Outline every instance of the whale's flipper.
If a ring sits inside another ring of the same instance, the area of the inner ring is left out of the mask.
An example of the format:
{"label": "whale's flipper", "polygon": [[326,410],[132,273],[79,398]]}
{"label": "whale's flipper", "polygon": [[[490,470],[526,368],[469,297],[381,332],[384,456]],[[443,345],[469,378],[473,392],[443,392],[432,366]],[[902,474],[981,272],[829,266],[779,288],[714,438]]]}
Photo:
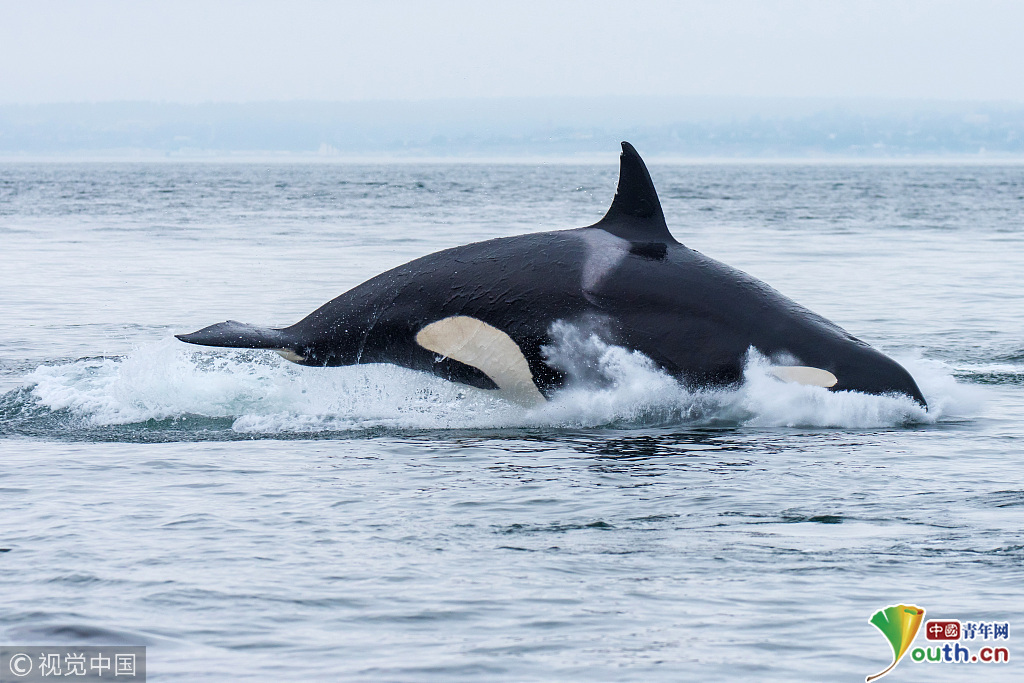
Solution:
{"label": "whale's flipper", "polygon": [[630,143],[623,141],[620,159],[620,173],[616,193],[610,208],[601,221],[591,227],[600,228],[618,237],[634,242],[648,243],[656,242],[673,244],[677,242],[668,230],[663,211],[651,177],[642,159]]}
{"label": "whale's flipper", "polygon": [[416,334],[416,342],[425,349],[478,369],[486,375],[509,400],[531,408],[544,403],[546,399],[537,388],[527,361],[518,345],[508,334],[478,319],[467,316],[452,316],[432,323],[424,327]]}
{"label": "whale's flipper", "polygon": [[199,345],[235,348],[268,349],[274,350],[288,360],[298,362],[305,360],[295,347],[295,342],[287,330],[260,327],[231,320],[215,324],[189,334],[174,335],[181,341]]}

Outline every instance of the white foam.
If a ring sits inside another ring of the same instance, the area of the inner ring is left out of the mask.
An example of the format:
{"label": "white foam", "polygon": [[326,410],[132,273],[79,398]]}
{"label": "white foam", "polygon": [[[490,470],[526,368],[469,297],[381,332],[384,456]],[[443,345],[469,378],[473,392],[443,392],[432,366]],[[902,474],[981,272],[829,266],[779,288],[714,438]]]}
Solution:
{"label": "white foam", "polygon": [[438,429],[454,428],[744,425],[762,427],[817,427],[870,428],[934,422],[949,417],[966,417],[978,413],[980,390],[956,383],[945,365],[921,359],[903,359],[931,406],[927,413],[909,398],[874,396],[781,382],[771,375],[768,363],[752,354],[747,363],[744,382],[736,389],[690,389],[657,368],[648,358],[567,326],[555,328],[557,343],[547,349],[550,361],[568,373],[569,383],[546,404],[530,410],[507,402],[489,392],[450,383],[425,374],[385,365],[326,368],[297,367],[268,352],[194,349],[171,338],[142,346],[121,359],[85,359],[66,364],[38,367],[25,381],[38,403],[52,410],[64,410],[95,427],[197,416],[232,419],[235,431],[258,433],[309,432],[375,428]]}

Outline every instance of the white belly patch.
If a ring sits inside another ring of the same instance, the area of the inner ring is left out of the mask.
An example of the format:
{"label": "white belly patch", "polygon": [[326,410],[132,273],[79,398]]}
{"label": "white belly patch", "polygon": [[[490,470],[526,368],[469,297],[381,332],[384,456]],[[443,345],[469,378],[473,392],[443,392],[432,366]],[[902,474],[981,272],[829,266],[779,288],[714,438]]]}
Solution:
{"label": "white belly patch", "polygon": [[420,330],[416,336],[416,342],[425,349],[478,369],[494,382],[505,397],[524,406],[535,406],[547,401],[534,383],[528,363],[520,348],[510,336],[501,330],[473,317],[465,316],[453,316],[431,323]]}
{"label": "white belly patch", "polygon": [[803,385],[831,388],[837,384],[838,380],[836,376],[830,372],[822,369],[806,366],[778,366],[769,368],[769,372],[780,380],[797,383]]}

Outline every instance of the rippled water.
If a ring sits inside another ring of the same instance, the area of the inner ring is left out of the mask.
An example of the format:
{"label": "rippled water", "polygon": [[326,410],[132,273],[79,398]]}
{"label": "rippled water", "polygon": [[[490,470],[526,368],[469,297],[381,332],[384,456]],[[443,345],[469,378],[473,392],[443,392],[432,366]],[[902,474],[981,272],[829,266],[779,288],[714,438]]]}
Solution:
{"label": "rippled water", "polygon": [[[777,384],[752,360],[739,390],[697,391],[682,387],[635,354],[591,341],[562,349],[589,358],[608,379],[600,388],[572,386],[540,410],[525,411],[470,389],[392,367],[304,369],[265,353],[204,350],[178,343],[171,335],[229,318],[264,324],[289,324],[363,279],[425,253],[475,240],[593,223],[610,203],[617,170],[612,156],[607,166],[447,165],[11,164],[0,167],[0,640],[7,643],[135,643],[149,645],[150,680],[773,680],[862,679],[890,663],[888,643],[867,621],[876,609],[898,602],[919,604],[937,617],[1020,623],[1024,605],[1024,477],[1020,467],[1024,405],[1024,168],[1017,166],[653,165],[670,228],[681,242],[754,275],[897,358],[913,372],[932,408],[927,414],[906,401]],[[891,680],[964,680],[962,669],[904,662]],[[986,679],[1017,680],[1020,665],[984,668]]]}

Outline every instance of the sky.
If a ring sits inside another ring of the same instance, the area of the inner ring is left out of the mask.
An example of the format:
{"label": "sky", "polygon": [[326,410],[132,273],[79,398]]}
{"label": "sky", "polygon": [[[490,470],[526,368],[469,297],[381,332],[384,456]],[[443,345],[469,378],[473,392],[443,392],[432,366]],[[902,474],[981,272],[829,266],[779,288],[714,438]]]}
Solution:
{"label": "sky", "polygon": [[187,1],[161,2],[0,0],[0,104],[125,101],[206,102],[413,100],[460,98],[642,95],[690,96],[890,98],[1024,102],[1024,2],[973,0],[969,2],[721,0],[710,2],[612,2],[603,0],[530,2],[441,0],[434,2]]}

